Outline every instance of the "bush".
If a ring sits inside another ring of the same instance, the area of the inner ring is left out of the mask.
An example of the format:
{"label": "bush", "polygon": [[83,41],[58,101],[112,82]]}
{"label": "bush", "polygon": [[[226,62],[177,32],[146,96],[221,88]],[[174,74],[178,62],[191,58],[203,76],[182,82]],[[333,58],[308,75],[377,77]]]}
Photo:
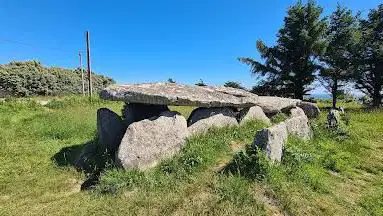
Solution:
{"label": "bush", "polygon": [[[51,95],[57,95],[78,94],[82,93],[82,88],[81,71],[78,69],[73,70],[54,67],[50,68],[44,67],[39,61],[26,61],[24,62],[12,62],[8,64],[0,65],[0,95],[25,96],[33,96],[40,95],[44,96]],[[115,83],[113,79],[101,75],[93,74],[92,75],[93,92],[97,92],[109,85]],[[85,91],[87,91],[87,86],[85,86]],[[84,79],[86,78],[86,74],[84,74]]]}

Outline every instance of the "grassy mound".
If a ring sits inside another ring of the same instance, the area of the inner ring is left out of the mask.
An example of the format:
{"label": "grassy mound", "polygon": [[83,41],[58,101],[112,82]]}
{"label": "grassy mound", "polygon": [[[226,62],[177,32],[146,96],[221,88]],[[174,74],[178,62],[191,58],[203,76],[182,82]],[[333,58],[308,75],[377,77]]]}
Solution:
{"label": "grassy mound", "polygon": [[[216,215],[268,215],[272,214],[309,215],[381,215],[383,211],[382,197],[383,193],[383,139],[383,111],[367,112],[355,107],[350,112],[350,125],[348,129],[348,136],[341,136],[335,132],[326,131],[324,124],[325,115],[312,123],[315,131],[315,138],[307,143],[291,136],[284,152],[285,154],[281,164],[270,164],[262,154],[247,147],[253,140],[256,131],[265,126],[257,122],[251,122],[245,126],[210,130],[206,135],[190,138],[183,152],[145,172],[133,171],[125,171],[110,167],[101,173],[100,181],[93,190],[80,191],[81,184],[86,178],[86,174],[75,170],[73,162],[83,147],[94,139],[96,131],[96,110],[101,107],[108,107],[120,114],[123,104],[118,102],[108,102],[96,99],[90,103],[85,99],[74,97],[54,100],[44,107],[32,100],[0,102],[0,159],[0,215],[118,215],[169,215],[211,214]],[[184,107],[171,107],[186,116],[191,112],[192,108]]]}

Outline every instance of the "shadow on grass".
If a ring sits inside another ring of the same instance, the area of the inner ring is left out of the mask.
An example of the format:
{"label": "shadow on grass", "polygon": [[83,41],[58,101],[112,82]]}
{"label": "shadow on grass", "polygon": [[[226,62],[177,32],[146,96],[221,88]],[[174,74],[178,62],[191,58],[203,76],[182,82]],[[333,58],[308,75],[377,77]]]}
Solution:
{"label": "shadow on grass", "polygon": [[63,148],[58,152],[51,158],[59,167],[76,166],[76,161],[79,157],[84,147],[92,142],[87,142],[89,143],[75,145]]}
{"label": "shadow on grass", "polygon": [[85,173],[88,177],[81,186],[81,190],[89,189],[93,188],[99,181],[99,177],[102,171],[107,168],[114,167],[115,163],[112,156],[112,153],[108,153],[105,149],[101,149],[98,143],[97,139],[95,139],[83,144],[78,144],[71,146],[63,148],[53,156],[51,158],[52,162],[53,160],[57,166],[62,167],[73,167],[77,169],[77,171]]}
{"label": "shadow on grass", "polygon": [[232,161],[227,164],[223,169],[218,172],[229,175],[236,175],[244,177],[248,179],[256,180],[260,180],[264,179],[268,169],[269,165],[269,161],[266,157],[265,153],[258,148],[254,148],[250,145],[248,145],[245,150],[239,152],[233,157]]}

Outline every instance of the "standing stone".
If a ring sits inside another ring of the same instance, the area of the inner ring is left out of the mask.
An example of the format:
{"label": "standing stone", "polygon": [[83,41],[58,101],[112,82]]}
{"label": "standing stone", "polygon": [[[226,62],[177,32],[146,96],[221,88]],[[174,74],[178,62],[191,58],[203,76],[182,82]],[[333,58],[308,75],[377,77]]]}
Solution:
{"label": "standing stone", "polygon": [[320,110],[317,105],[318,104],[307,102],[301,102],[297,105],[301,108],[302,108],[308,118],[315,118],[320,115]]}
{"label": "standing stone", "polygon": [[234,111],[230,108],[198,108],[193,111],[188,120],[188,125],[189,125],[188,129],[191,134],[203,133],[207,132],[209,128],[215,127],[236,126],[238,125],[235,115]]}
{"label": "standing stone", "polygon": [[251,120],[258,120],[263,122],[268,125],[271,125],[271,123],[270,119],[266,116],[261,107],[257,106],[252,106],[254,107],[246,108],[242,109],[239,114],[239,119],[240,125],[242,125]]}
{"label": "standing stone", "polygon": [[255,139],[253,143],[253,147],[258,147],[266,152],[267,155],[271,160],[280,162],[282,157],[283,146],[287,140],[288,136],[286,125],[283,122],[268,128],[263,129],[257,132]]}
{"label": "standing stone", "polygon": [[185,118],[178,113],[166,111],[162,113],[159,116],[132,123],[128,127],[122,140],[116,156],[116,162],[126,169],[136,169],[143,170],[154,166],[162,160],[170,157],[181,150],[184,145],[189,134],[187,128],[187,123]]}
{"label": "standing stone", "polygon": [[125,132],[125,127],[122,121],[121,117],[112,111],[106,108],[100,108],[97,112],[97,124],[98,140],[102,151],[106,151],[109,153],[114,154],[118,148],[118,147]]}
{"label": "standing stone", "polygon": [[290,109],[289,114],[289,116],[293,118],[294,117],[304,116],[307,117],[304,111],[304,110],[299,107],[295,107],[295,108]]}
{"label": "standing stone", "polygon": [[298,116],[288,119],[284,122],[286,126],[287,130],[289,134],[294,135],[306,140],[310,139],[312,137],[313,133],[309,124],[307,116],[303,115],[299,115],[301,116]]}
{"label": "standing stone", "polygon": [[329,129],[330,128],[337,129],[339,126],[341,122],[341,118],[340,113],[339,111],[335,109],[331,109],[328,114],[327,117],[327,121]]}
{"label": "standing stone", "polygon": [[188,126],[190,126],[198,121],[202,120],[200,119],[205,119],[215,115],[221,114],[225,116],[231,117],[235,117],[235,113],[233,109],[232,108],[224,107],[217,107],[213,108],[197,108],[192,111],[187,121],[188,122]]}
{"label": "standing stone", "polygon": [[125,105],[122,111],[124,119],[125,125],[128,126],[132,123],[135,122],[154,117],[160,115],[162,112],[169,111],[168,107],[165,105],[142,104],[138,103],[132,103],[130,104],[125,104]]}

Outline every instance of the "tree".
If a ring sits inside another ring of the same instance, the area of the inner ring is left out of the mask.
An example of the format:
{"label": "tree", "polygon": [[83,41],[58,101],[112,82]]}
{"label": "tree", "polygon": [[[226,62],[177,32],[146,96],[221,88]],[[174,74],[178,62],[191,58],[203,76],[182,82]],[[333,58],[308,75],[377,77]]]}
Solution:
{"label": "tree", "polygon": [[168,81],[170,83],[176,83],[176,81],[171,78],[169,78]]}
{"label": "tree", "polygon": [[235,81],[229,81],[225,82],[224,86],[227,87],[242,89],[244,89],[244,87],[242,87],[240,83]]}
{"label": "tree", "polygon": [[208,86],[202,81],[204,80],[200,79],[199,82],[198,82],[194,85],[199,86]]}
{"label": "tree", "polygon": [[250,66],[253,74],[260,75],[264,80],[262,83],[266,85],[272,84],[278,86],[278,90],[285,93],[289,96],[300,99],[310,90],[310,86],[314,80],[318,67],[316,59],[324,52],[326,45],[324,38],[324,34],[326,30],[326,20],[320,18],[322,12],[322,8],[316,5],[314,1],[309,0],[307,4],[304,4],[300,1],[288,9],[288,13],[284,20],[284,26],[279,30],[277,44],[272,47],[267,47],[261,40],[257,41],[257,48],[265,62],[263,63],[250,58],[239,58],[240,61]]}
{"label": "tree", "polygon": [[319,76],[319,80],[322,84],[332,95],[332,107],[336,109],[337,96],[342,92],[342,88],[352,77],[352,51],[357,42],[358,30],[358,19],[352,15],[352,11],[338,5],[336,11],[334,11],[330,17],[330,22],[326,34],[326,38],[328,45],[325,54],[319,58],[323,63]]}
{"label": "tree", "polygon": [[368,13],[368,18],[360,21],[361,38],[356,52],[355,53],[356,77],[355,75],[356,88],[372,98],[372,105],[376,107],[380,106],[382,99],[383,77],[383,4],[380,4],[377,9],[373,9]]}

